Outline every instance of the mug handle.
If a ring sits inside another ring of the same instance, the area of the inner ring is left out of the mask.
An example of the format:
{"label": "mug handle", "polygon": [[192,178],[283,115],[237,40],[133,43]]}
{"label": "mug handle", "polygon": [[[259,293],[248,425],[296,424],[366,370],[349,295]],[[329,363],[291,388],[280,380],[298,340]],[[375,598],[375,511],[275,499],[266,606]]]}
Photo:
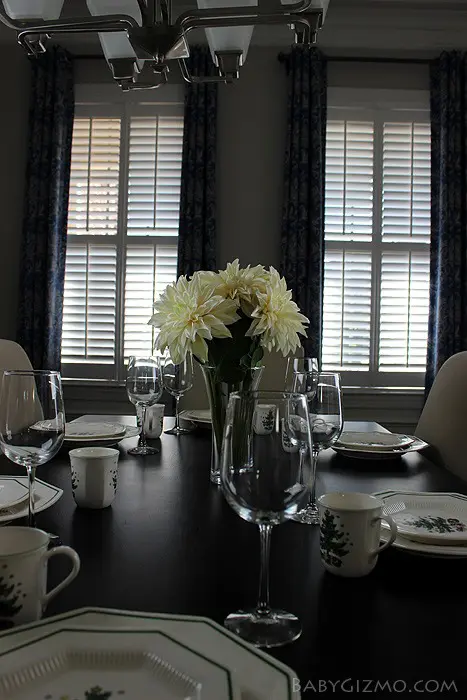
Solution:
{"label": "mug handle", "polygon": [[383,516],[383,515],[375,520],[386,521],[390,528],[391,532],[389,540],[381,545],[372,552],[373,555],[376,555],[388,548],[395,540],[397,536],[398,532],[397,531],[397,527],[393,520],[391,516]]}
{"label": "mug handle", "polygon": [[68,576],[60,583],[43,597],[42,603],[42,607],[44,610],[54,597],[75,579],[79,572],[80,568],[80,559],[76,551],[67,546],[58,546],[44,553],[42,559],[43,561],[47,561],[52,557],[56,555],[62,554],[69,557],[72,561],[72,570]]}

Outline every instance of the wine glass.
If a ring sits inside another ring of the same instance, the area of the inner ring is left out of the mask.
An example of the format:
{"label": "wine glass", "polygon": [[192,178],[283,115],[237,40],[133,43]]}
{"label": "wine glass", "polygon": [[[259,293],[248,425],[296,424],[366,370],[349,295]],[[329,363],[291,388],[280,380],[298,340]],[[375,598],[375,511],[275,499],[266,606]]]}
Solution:
{"label": "wine glass", "polygon": [[319,514],[316,502],[316,470],[318,457],[321,450],[329,447],[338,440],[343,428],[342,395],[340,377],[339,373],[321,372],[317,378],[317,387],[315,395],[309,403],[310,424],[313,444],[312,472],[313,470],[311,489],[308,503],[305,508],[292,515],[292,519],[301,523],[314,525],[319,524]]}
{"label": "wine glass", "polygon": [[290,392],[305,393],[309,399],[313,398],[316,391],[317,380],[319,369],[317,358],[307,357],[288,357],[287,362],[285,381],[285,389]]}
{"label": "wine glass", "polygon": [[[257,524],[260,530],[261,556],[259,598],[256,609],[236,612],[229,615],[224,622],[226,628],[255,645],[265,647],[279,646],[295,640],[301,633],[301,624],[296,616],[286,611],[271,609],[269,601],[269,558],[272,526],[282,523],[302,507],[307,497],[312,476],[311,439],[309,416],[306,396],[285,392],[255,391],[250,392],[235,392],[230,395],[226,418],[221,460],[221,487],[228,503],[243,519]],[[256,427],[255,410],[260,403],[271,406],[273,413],[266,432]]]}
{"label": "wine glass", "polygon": [[29,489],[28,522],[29,527],[35,527],[34,499],[34,491],[36,468],[52,459],[58,452],[63,442],[65,430],[65,417],[60,373],[55,371],[14,370],[4,370],[0,395],[0,449],[12,462],[24,466],[27,470]]}
{"label": "wine glass", "polygon": [[143,358],[131,356],[128,363],[126,382],[126,387],[129,400],[138,408],[141,410],[141,427],[140,436],[137,447],[128,450],[128,453],[134,455],[146,455],[157,454],[160,450],[147,444],[145,433],[145,419],[147,407],[156,404],[161,396],[163,391],[160,363],[158,359],[154,357],[149,357]]}
{"label": "wine glass", "polygon": [[162,366],[163,385],[168,392],[175,397],[176,404],[175,425],[172,429],[164,431],[166,434],[179,435],[192,432],[193,428],[184,428],[180,426],[179,415],[179,401],[181,396],[193,386],[193,375],[192,356],[189,352],[180,364],[174,364],[170,358],[166,358]]}

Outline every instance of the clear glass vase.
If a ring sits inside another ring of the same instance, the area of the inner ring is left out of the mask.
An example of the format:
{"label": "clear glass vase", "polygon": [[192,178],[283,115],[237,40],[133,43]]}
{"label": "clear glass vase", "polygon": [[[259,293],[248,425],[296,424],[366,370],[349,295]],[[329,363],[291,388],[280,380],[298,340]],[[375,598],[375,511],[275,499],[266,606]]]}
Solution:
{"label": "clear glass vase", "polygon": [[227,406],[230,393],[237,391],[257,390],[259,385],[264,367],[262,366],[237,371],[238,380],[229,382],[219,379],[219,369],[215,366],[200,364],[203,374],[210,406],[212,426],[212,442],[210,479],[215,485],[220,485],[220,460],[226,413]]}

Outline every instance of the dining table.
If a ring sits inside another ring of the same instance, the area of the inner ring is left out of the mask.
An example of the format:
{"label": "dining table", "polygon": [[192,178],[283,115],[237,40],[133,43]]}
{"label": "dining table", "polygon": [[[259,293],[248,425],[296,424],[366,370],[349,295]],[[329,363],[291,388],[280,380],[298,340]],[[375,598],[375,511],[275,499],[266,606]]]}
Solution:
{"label": "dining table", "polygon": [[[161,434],[159,454],[145,457],[128,455],[128,449],[136,444],[137,437],[119,442],[118,488],[114,504],[100,511],[76,507],[72,495],[68,449],[65,445],[53,460],[38,468],[37,477],[63,489],[63,496],[54,506],[37,514],[37,526],[56,535],[79,553],[82,568],[76,580],[49,605],[46,616],[88,606],[129,610],[203,616],[221,623],[230,612],[256,604],[260,559],[258,527],[241,519],[227,503],[220,488],[210,482],[211,431],[201,427],[183,436]],[[274,528],[272,536],[270,582],[272,604],[297,614],[304,628],[299,640],[268,652],[294,670],[304,700],[316,693],[333,695],[366,692],[380,693],[381,697],[412,692],[437,696],[457,692],[467,697],[467,558],[450,560],[411,554],[392,547],[380,555],[376,568],[367,577],[348,579],[326,572],[320,560],[319,527],[288,521]],[[389,461],[350,459],[327,448],[319,456],[316,492],[347,491],[371,493],[390,489],[445,492],[467,494],[467,484],[417,451]],[[49,586],[54,585],[70,567],[64,557],[55,557],[49,564]],[[385,430],[373,422],[347,422],[345,429],[362,431]],[[23,469],[0,457],[0,474],[23,475]],[[102,416],[102,420],[136,424],[134,416]],[[173,418],[165,418],[167,429]]]}

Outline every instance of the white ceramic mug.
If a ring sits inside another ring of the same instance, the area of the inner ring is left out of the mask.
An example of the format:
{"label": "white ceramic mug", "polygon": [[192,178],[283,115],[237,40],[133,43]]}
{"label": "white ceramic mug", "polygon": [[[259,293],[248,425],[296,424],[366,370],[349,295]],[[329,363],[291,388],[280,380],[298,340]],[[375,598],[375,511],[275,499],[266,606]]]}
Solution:
{"label": "white ceramic mug", "polygon": [[[40,619],[48,603],[76,577],[80,568],[80,559],[75,550],[66,546],[58,546],[48,551],[49,536],[46,532],[34,528],[11,526],[0,528],[0,621],[15,624],[29,623]],[[59,555],[65,555],[72,560],[72,571],[61,583],[47,593],[47,563],[50,558]]]}
{"label": "white ceramic mug", "polygon": [[111,448],[97,447],[85,447],[74,449],[69,452],[71,467],[72,488],[74,500],[78,506],[86,508],[99,509],[108,507],[114,500],[117,488],[119,451]]}
{"label": "white ceramic mug", "polygon": [[255,433],[259,435],[268,435],[272,433],[275,427],[276,411],[276,406],[273,404],[259,404],[255,407],[254,422],[253,424]]}
{"label": "white ceramic mug", "polygon": [[[144,432],[147,438],[152,439],[156,439],[160,437],[163,429],[163,425],[165,406],[164,404],[155,404],[147,407],[146,410]],[[142,414],[142,407],[137,405],[138,423],[141,426]]]}
{"label": "white ceramic mug", "polygon": [[[320,522],[320,544],[321,558],[325,568],[332,573],[346,577],[358,577],[366,575],[372,571],[376,564],[379,553],[388,548],[394,541],[397,535],[397,528],[391,517],[382,514],[384,505],[381,500],[369,494],[344,492],[326,493],[318,499]],[[380,546],[381,520],[387,521],[391,531],[390,539]]]}

